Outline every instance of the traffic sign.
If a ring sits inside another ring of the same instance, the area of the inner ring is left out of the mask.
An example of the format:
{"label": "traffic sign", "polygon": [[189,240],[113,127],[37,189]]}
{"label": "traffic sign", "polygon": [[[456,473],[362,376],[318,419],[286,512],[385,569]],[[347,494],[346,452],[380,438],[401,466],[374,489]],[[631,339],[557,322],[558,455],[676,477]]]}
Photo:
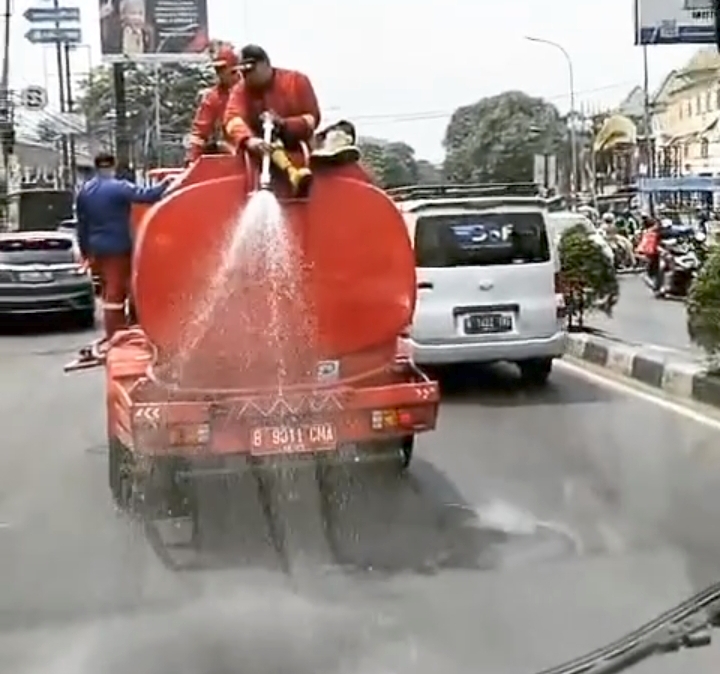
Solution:
{"label": "traffic sign", "polygon": [[54,22],[65,23],[75,23],[80,22],[80,7],[31,7],[25,10],[23,15],[25,19],[32,23]]}
{"label": "traffic sign", "polygon": [[82,34],[80,28],[31,28],[25,35],[26,39],[35,44],[55,43],[57,42],[64,43],[77,44],[82,41]]}
{"label": "traffic sign", "polygon": [[29,110],[42,110],[46,108],[48,104],[48,97],[47,92],[44,88],[37,86],[27,86],[21,93],[21,106]]}

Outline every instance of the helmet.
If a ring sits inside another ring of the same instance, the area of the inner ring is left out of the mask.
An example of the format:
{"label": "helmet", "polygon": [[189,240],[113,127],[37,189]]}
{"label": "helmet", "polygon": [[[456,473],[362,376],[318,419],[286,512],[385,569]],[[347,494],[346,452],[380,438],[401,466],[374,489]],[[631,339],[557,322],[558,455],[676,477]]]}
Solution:
{"label": "helmet", "polygon": [[212,66],[215,68],[236,68],[238,65],[238,58],[234,50],[230,45],[224,44],[215,49],[211,55],[212,59]]}
{"label": "helmet", "polygon": [[602,219],[604,223],[606,223],[610,224],[614,223],[615,219],[614,215],[610,212],[606,212],[605,214],[604,212]]}

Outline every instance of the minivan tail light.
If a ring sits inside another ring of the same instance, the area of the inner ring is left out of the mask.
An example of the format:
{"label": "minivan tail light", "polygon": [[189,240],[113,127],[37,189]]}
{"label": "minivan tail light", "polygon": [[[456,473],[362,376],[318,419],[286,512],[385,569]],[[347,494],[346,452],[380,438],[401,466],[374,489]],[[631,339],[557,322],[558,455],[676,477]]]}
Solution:
{"label": "minivan tail light", "polygon": [[562,294],[563,291],[562,276],[560,272],[556,272],[554,275],[554,292],[557,294]]}

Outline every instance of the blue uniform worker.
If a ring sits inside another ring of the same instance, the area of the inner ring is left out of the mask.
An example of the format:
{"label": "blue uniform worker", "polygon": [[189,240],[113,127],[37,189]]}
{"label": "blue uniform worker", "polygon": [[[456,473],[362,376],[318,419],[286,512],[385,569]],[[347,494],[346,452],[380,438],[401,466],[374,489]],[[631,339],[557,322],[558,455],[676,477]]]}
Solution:
{"label": "blue uniform worker", "polygon": [[100,277],[102,285],[102,299],[106,336],[108,340],[116,331],[127,326],[126,307],[130,293],[132,248],[131,227],[131,207],[133,203],[154,203],[161,199],[167,189],[169,180],[148,188],[138,187],[129,181],[118,179],[115,175],[116,163],[114,155],[102,153],[95,156],[96,175],[82,186],[76,200],[78,241],[83,256],[90,261],[93,268]]}

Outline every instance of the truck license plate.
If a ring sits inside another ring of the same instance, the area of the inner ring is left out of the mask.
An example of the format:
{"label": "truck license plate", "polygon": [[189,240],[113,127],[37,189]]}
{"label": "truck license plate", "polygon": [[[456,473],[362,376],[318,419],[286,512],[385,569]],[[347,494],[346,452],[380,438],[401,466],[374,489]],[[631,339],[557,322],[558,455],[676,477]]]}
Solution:
{"label": "truck license plate", "polygon": [[296,426],[283,426],[259,427],[251,430],[251,454],[256,455],[279,453],[296,453],[329,450],[335,449],[337,445],[337,433],[334,423],[318,423]]}

